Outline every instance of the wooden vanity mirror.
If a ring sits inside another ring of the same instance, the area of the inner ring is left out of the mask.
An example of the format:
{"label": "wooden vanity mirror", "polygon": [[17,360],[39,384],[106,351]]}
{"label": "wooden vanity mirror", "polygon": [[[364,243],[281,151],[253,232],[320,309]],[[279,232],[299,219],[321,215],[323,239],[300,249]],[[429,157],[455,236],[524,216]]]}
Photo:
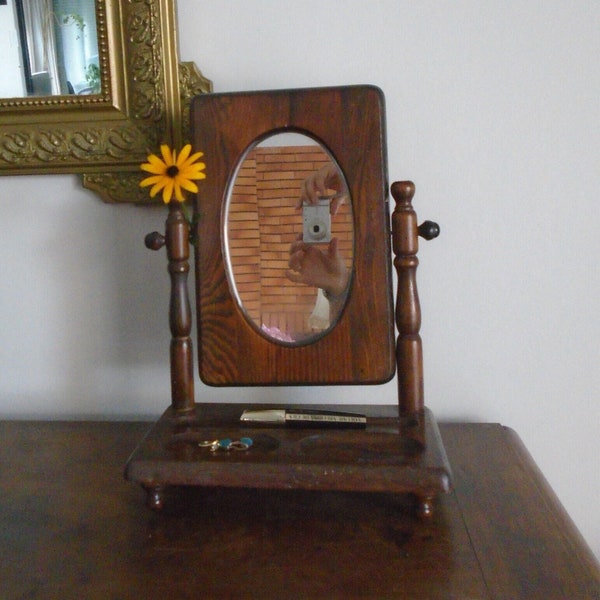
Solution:
{"label": "wooden vanity mirror", "polygon": [[[192,100],[191,137],[196,150],[204,152],[207,176],[195,201],[193,227],[200,377],[213,386],[240,386],[229,404],[194,402],[194,365],[191,342],[192,314],[187,287],[190,253],[188,224],[178,203],[170,203],[165,235],[151,233],[149,248],[167,247],[172,285],[170,309],[172,403],[129,460],[125,476],[147,488],[150,507],[163,507],[166,489],[177,486],[230,487],[376,492],[413,495],[418,514],[431,515],[433,497],[450,489],[450,471],[434,418],[424,404],[419,301],[416,284],[418,237],[436,238],[438,225],[427,221],[419,227],[412,203],[414,184],[400,181],[390,186],[395,205],[392,216],[388,207],[383,94],[372,85],[328,88],[202,95]],[[331,404],[323,391],[310,407],[294,405],[292,387],[283,406],[245,404],[243,386],[369,384],[386,382],[397,372],[398,406],[343,406]],[[394,306],[392,288],[392,249],[398,284]],[[262,410],[258,422],[241,417],[246,410]],[[274,411],[287,419],[282,423],[268,422]]]}
{"label": "wooden vanity mirror", "polygon": [[[251,93],[214,94],[195,97],[192,107],[193,145],[205,153],[207,177],[195,204],[198,224],[196,263],[200,377],[210,385],[351,384],[379,383],[391,379],[395,370],[390,245],[383,97],[377,87],[352,87]],[[345,279],[340,289],[325,289],[325,298],[311,280],[301,281],[316,260],[333,270],[337,261],[344,263]],[[325,197],[320,208],[315,197],[304,211],[301,199],[307,179],[312,190],[315,178],[336,180],[316,196]],[[303,212],[318,231],[314,240],[303,222]],[[295,244],[300,238],[306,243],[294,254]],[[288,265],[292,253],[299,263]],[[324,211],[322,221],[317,211]]]}

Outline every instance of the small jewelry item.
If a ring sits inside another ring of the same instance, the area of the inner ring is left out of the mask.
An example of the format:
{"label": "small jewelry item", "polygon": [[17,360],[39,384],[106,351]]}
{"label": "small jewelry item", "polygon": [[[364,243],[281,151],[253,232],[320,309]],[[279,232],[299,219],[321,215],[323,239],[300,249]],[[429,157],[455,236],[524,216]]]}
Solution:
{"label": "small jewelry item", "polygon": [[216,452],[219,450],[223,450],[227,451],[231,450],[240,451],[246,451],[252,446],[253,440],[248,437],[243,437],[233,442],[230,438],[226,438],[218,440],[206,440],[198,443],[198,447],[208,447],[211,452]]}

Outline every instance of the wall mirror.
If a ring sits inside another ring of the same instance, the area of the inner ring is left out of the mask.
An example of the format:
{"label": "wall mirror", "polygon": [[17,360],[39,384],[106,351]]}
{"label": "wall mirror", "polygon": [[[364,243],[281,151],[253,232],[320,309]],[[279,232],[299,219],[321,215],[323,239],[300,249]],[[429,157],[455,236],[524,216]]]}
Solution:
{"label": "wall mirror", "polygon": [[270,339],[283,344],[305,344],[316,340],[334,326],[342,310],[349,286],[352,271],[353,239],[352,205],[344,175],[332,156],[319,142],[304,134],[280,132],[270,135],[247,151],[234,171],[224,208],[224,254],[229,285],[242,312],[258,331]]}
{"label": "wall mirror", "polygon": [[[193,145],[204,152],[208,176],[197,199],[196,263],[200,377],[210,385],[321,384],[350,384],[384,382],[392,377],[395,370],[389,222],[385,145],[383,96],[378,89],[367,85],[338,88],[205,95],[194,99],[192,109]],[[324,183],[309,208],[314,210],[313,221],[325,221],[326,237],[307,243],[309,235],[322,236],[322,229],[307,230],[304,223],[305,209],[300,201],[304,182],[316,173],[330,170],[331,176],[322,178]],[[341,287],[327,289],[328,284],[307,278],[305,270],[319,258],[329,266],[336,258],[345,274]],[[272,166],[258,167],[256,163],[263,160]]]}
{"label": "wall mirror", "polygon": [[0,64],[6,76],[0,93],[0,175],[74,173],[82,174],[83,184],[109,202],[148,202],[147,194],[139,189],[139,164],[162,143],[180,146],[184,141],[183,132],[189,130],[188,98],[210,90],[211,85],[191,63],[178,63],[175,5],[174,0],[131,0],[126,3],[103,0],[8,0],[0,7],[1,41]]}

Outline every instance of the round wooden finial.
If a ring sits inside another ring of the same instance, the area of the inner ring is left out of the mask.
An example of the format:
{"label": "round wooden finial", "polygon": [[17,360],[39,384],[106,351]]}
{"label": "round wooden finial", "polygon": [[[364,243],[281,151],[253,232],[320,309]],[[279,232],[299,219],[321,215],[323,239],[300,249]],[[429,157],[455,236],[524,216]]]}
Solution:
{"label": "round wooden finial", "polygon": [[158,232],[155,231],[146,235],[144,240],[146,248],[153,250],[158,250],[164,246],[166,241],[164,236]]}
{"label": "round wooden finial", "polygon": [[415,184],[411,181],[401,181],[397,182],[394,182],[391,187],[391,193],[394,199],[398,203],[410,203],[415,193]]}
{"label": "round wooden finial", "polygon": [[419,236],[427,240],[432,240],[439,236],[440,232],[440,226],[435,222],[428,220],[422,223],[418,228],[418,232]]}

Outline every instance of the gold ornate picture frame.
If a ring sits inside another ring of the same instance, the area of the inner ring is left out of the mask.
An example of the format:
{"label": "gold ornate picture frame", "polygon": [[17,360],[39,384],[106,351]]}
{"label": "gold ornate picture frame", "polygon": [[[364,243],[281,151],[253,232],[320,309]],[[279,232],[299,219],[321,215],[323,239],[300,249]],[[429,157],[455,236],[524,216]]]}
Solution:
{"label": "gold ornate picture frame", "polygon": [[148,202],[148,194],[139,190],[139,166],[151,152],[156,152],[162,142],[179,147],[185,140],[184,132],[189,130],[189,99],[198,94],[211,91],[211,83],[201,74],[193,63],[179,63],[176,33],[176,13],[174,0],[132,0],[126,1],[96,0],[96,15],[101,85],[101,93],[87,96],[55,96],[0,99],[0,175],[77,173],[82,175],[83,185],[99,194],[106,202]]}

